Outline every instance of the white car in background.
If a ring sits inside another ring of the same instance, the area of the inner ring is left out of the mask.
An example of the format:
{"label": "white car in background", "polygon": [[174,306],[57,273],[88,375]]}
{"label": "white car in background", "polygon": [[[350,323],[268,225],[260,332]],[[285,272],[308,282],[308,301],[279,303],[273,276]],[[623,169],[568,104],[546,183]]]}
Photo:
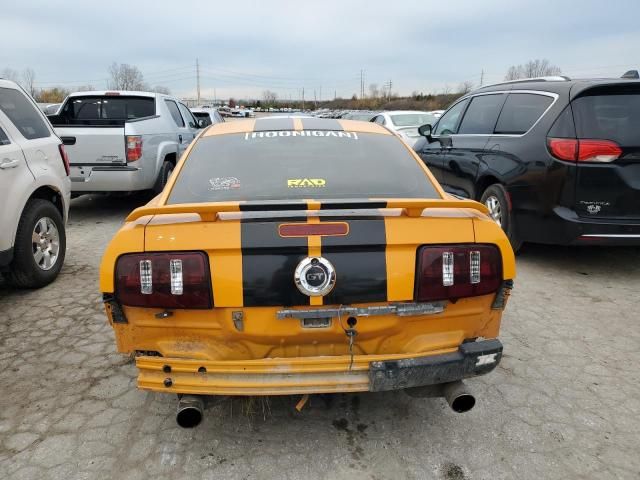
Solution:
{"label": "white car in background", "polygon": [[68,215],[70,196],[69,164],[63,145],[49,122],[33,100],[23,89],[13,82],[0,79],[0,269],[5,279],[15,286],[25,288],[41,287],[53,281],[61,270],[65,258],[66,244],[65,226]]}
{"label": "white car in background", "polygon": [[201,108],[190,108],[191,113],[193,114],[198,121],[203,121],[203,126],[205,127],[214,124],[221,123],[225,121],[221,114],[214,108],[203,107]]}
{"label": "white car in background", "polygon": [[417,111],[386,111],[376,115],[371,121],[385,126],[390,130],[399,136],[412,148],[416,142],[420,137],[418,130],[419,127],[425,124],[435,125],[437,118],[429,112]]}

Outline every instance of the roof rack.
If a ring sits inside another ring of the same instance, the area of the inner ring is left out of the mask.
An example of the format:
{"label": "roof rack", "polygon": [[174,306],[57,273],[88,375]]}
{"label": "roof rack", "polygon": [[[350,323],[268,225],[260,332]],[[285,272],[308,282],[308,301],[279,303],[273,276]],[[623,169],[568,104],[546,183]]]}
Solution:
{"label": "roof rack", "polygon": [[518,83],[539,82],[565,81],[569,81],[572,79],[567,76],[558,75],[560,76],[547,76],[527,78],[505,81],[483,86],[479,89],[500,85],[514,84]]}

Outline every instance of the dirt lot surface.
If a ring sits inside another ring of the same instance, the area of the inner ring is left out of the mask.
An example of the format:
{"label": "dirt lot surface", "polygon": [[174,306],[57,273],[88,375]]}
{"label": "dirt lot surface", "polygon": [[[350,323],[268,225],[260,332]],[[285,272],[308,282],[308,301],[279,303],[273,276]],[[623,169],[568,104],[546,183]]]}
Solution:
{"label": "dirt lot surface", "polygon": [[204,421],[196,430],[182,430],[175,423],[176,397],[135,390],[135,368],[129,359],[116,353],[112,329],[107,325],[98,288],[98,267],[104,247],[130,210],[145,201],[141,196],[117,199],[104,196],[85,196],[73,201],[69,222],[67,262],[57,282],[39,291],[16,291],[0,284],[0,479],[88,479],[367,478],[371,479],[428,478],[452,480],[473,479],[640,478],[640,249],[627,248],[567,248],[528,246],[518,260],[518,279],[503,322],[504,360],[493,374],[467,382],[476,390],[477,408],[466,414],[454,414],[441,399],[414,399],[403,393],[336,395],[329,404],[315,396],[300,414],[293,409],[297,398],[272,398],[265,401],[222,398],[209,404]]}

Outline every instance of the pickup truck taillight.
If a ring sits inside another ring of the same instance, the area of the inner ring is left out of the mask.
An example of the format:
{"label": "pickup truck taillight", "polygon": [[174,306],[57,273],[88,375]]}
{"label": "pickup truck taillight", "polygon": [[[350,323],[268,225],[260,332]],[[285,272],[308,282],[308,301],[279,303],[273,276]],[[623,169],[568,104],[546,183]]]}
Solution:
{"label": "pickup truck taillight", "polygon": [[500,251],[493,245],[469,244],[467,245],[452,245],[422,246],[418,252],[418,265],[416,275],[416,301],[454,300],[460,298],[484,295],[497,291],[502,281],[502,263]]}
{"label": "pickup truck taillight", "polygon": [[139,160],[142,156],[142,136],[125,136],[126,156],[126,162],[133,162]]}
{"label": "pickup truck taillight", "polygon": [[70,175],[70,168],[69,159],[63,144],[59,144],[58,147],[64,166],[67,177],[68,176]]}
{"label": "pickup truck taillight", "polygon": [[174,309],[206,309],[212,307],[209,266],[207,255],[202,252],[159,252],[157,253],[142,253],[121,255],[117,261],[115,275],[115,291],[116,299],[123,305],[140,307]]}

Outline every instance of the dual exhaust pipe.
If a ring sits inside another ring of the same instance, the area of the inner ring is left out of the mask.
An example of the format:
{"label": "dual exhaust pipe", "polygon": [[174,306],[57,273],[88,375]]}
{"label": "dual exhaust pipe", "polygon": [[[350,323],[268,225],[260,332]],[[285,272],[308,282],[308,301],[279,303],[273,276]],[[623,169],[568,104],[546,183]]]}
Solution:
{"label": "dual exhaust pipe", "polygon": [[[474,407],[476,402],[475,397],[468,387],[461,381],[455,381],[449,383],[408,388],[404,390],[410,396],[419,398],[432,397],[444,397],[452,410],[458,413],[468,412]],[[196,395],[181,395],[179,399],[176,416],[176,420],[179,426],[183,428],[193,428],[199,425],[202,421],[204,417],[205,397]]]}

